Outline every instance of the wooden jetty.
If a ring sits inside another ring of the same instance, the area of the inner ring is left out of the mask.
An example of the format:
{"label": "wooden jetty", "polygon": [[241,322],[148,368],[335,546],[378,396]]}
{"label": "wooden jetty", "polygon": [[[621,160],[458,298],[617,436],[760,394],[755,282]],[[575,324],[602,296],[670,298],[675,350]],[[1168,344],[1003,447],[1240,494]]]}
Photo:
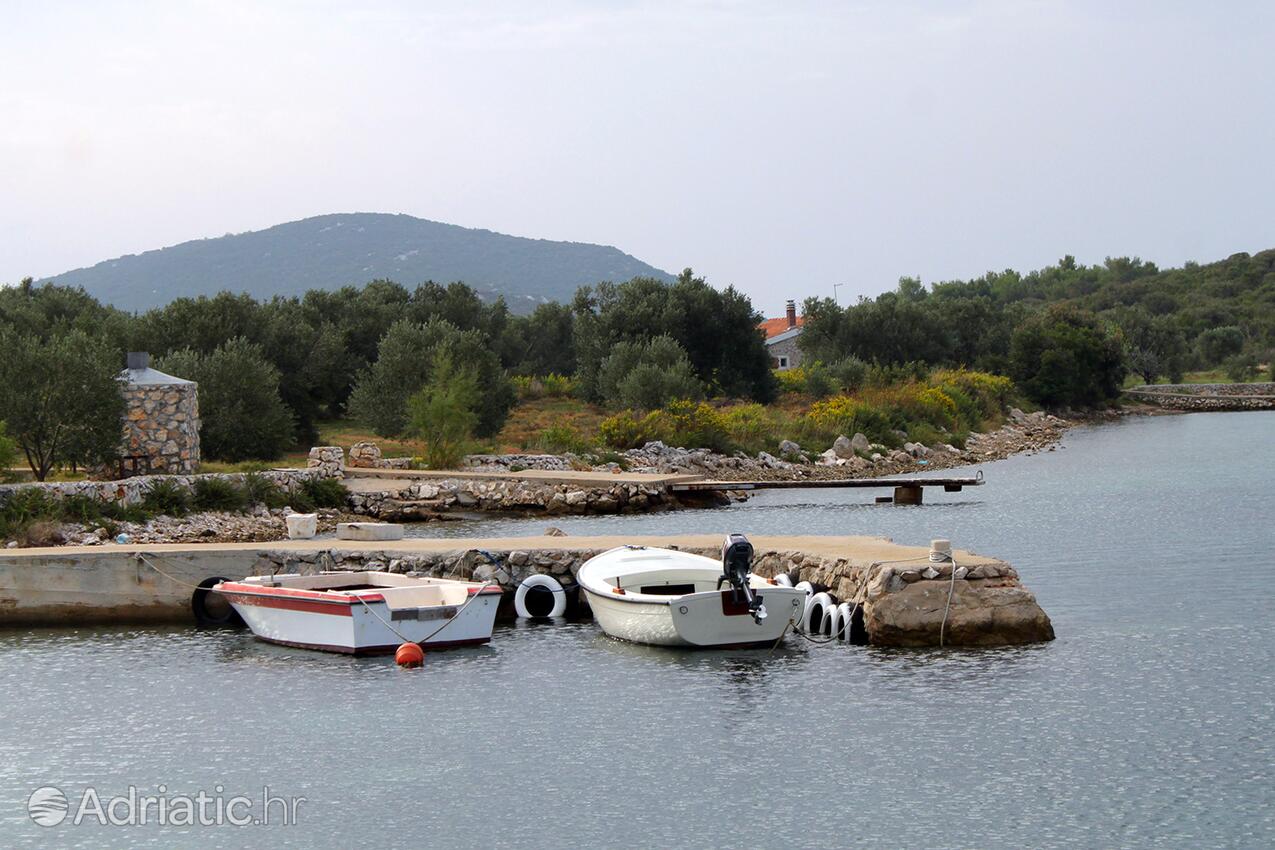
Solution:
{"label": "wooden jetty", "polygon": [[673,493],[718,492],[741,490],[829,488],[893,488],[893,497],[881,497],[879,501],[892,501],[896,504],[918,505],[923,503],[923,487],[942,487],[945,492],[959,492],[966,487],[982,486],[986,481],[980,471],[976,476],[952,477],[897,477],[821,480],[733,481],[719,481],[709,480],[676,482],[669,485]]}

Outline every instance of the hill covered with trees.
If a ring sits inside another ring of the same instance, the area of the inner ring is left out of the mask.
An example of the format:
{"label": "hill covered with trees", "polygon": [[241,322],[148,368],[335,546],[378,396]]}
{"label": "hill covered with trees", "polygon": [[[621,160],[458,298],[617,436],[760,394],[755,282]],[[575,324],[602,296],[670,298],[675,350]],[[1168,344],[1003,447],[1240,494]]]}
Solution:
{"label": "hill covered with trees", "polygon": [[131,312],[161,306],[175,299],[229,291],[267,300],[274,296],[299,296],[310,290],[331,290],[376,279],[391,279],[414,284],[426,280],[466,282],[488,300],[502,295],[513,311],[524,314],[543,301],[569,301],[579,286],[610,280],[619,281],[641,276],[670,281],[670,275],[610,246],[524,238],[393,214],[354,213],[319,216],[279,225],[264,230],[191,241],[161,249],[116,258],[40,280],[80,288],[102,302]]}
{"label": "hill covered with trees", "polygon": [[[1113,258],[1100,265],[1084,266],[1068,255],[1055,265],[1025,274],[1009,270],[970,280],[939,282],[928,288],[914,278],[902,278],[895,290],[844,308],[829,299],[807,299],[801,346],[808,359],[831,363],[850,357],[888,365],[917,361],[932,365],[967,366],[1013,376],[1020,384],[1042,387],[1035,397],[1043,403],[1095,403],[1111,396],[1109,388],[1096,393],[1047,391],[1034,379],[1043,361],[1049,371],[1076,369],[1080,383],[1108,385],[1127,370],[1151,382],[1190,370],[1229,366],[1238,376],[1275,348],[1275,249],[1252,255],[1241,253],[1213,263],[1164,270],[1135,258]],[[1078,361],[1102,362],[1108,374],[1097,380]]]}

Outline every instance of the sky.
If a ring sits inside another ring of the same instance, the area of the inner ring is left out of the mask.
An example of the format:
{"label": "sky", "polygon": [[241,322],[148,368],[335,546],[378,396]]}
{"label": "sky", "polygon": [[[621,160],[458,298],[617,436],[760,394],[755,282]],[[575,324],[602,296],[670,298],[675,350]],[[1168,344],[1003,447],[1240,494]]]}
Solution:
{"label": "sky", "polygon": [[392,212],[523,236],[609,244],[674,273],[689,265],[717,286],[736,285],[767,315],[780,315],[784,299],[838,294],[842,303],[890,289],[903,274],[929,282],[974,277],[990,270],[1040,268],[1069,253],[1085,264],[1127,254],[1171,266],[1275,247],[1275,4],[1238,2],[631,2],[82,2],[0,0],[0,282],[45,276],[125,254],[331,212]]}

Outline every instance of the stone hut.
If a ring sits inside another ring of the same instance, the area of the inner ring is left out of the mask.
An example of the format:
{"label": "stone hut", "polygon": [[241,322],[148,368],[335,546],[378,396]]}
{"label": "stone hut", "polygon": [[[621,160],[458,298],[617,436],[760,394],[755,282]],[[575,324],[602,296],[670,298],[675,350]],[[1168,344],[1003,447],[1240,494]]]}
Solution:
{"label": "stone hut", "polygon": [[144,474],[192,474],[200,462],[199,417],[196,383],[152,369],[149,364],[149,353],[131,351],[127,356],[127,367],[121,375],[126,406],[124,425],[124,442],[121,450],[120,477]]}

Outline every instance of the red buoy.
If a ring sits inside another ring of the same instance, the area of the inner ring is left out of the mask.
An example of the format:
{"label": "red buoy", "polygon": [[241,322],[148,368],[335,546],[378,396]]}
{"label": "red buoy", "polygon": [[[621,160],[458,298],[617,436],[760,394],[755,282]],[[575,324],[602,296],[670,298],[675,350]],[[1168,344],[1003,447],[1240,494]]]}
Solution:
{"label": "red buoy", "polygon": [[418,644],[409,642],[400,645],[395,654],[395,660],[397,664],[406,668],[416,668],[422,666],[424,658],[424,653],[422,648]]}

